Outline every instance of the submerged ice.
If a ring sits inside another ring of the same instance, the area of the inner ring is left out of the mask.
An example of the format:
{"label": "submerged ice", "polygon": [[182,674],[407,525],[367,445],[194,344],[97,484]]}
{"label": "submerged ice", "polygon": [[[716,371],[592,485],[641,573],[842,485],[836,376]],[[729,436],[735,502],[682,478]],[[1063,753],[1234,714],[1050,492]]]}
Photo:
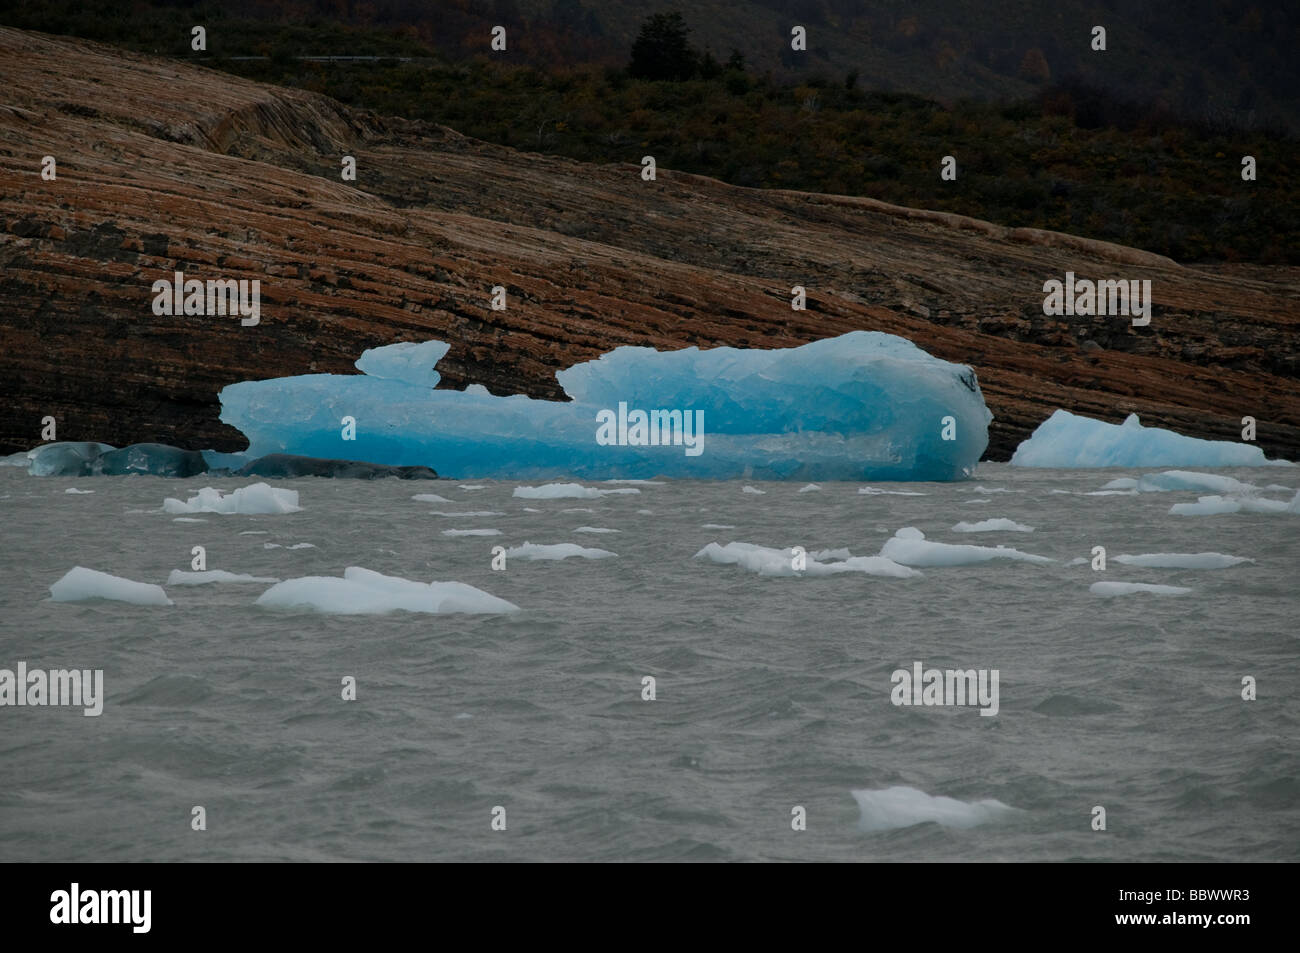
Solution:
{"label": "submerged ice", "polygon": [[[250,456],[282,452],[322,457],[336,456],[345,445],[348,456],[393,465],[427,465],[452,478],[642,478],[657,475],[703,479],[954,480],[969,475],[987,445],[988,413],[972,369],[935,358],[902,337],[859,331],[789,349],[690,348],[663,353],[647,347],[624,347],[556,374],[571,403],[491,395],[479,386],[462,391],[432,389],[439,378],[434,366],[448,348],[443,342],[392,345],[367,351],[356,363],[361,375],[311,375],[233,384],[221,390],[222,420],[239,428],[250,441]],[[704,421],[693,455],[680,439],[648,446],[656,419],[671,435],[673,419]],[[355,441],[342,444],[341,419],[356,420]],[[617,415],[613,444],[608,439],[610,414]]]}

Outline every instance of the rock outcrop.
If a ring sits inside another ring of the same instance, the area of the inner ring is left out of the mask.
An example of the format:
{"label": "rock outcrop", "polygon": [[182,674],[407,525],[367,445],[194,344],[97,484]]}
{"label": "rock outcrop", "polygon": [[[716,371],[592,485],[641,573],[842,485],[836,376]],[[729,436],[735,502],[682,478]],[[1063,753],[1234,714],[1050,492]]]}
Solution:
{"label": "rock outcrop", "polygon": [[[217,391],[235,381],[317,372],[349,373],[362,349],[438,337],[452,345],[439,367],[445,388],[481,382],[494,392],[560,397],[553,371],[621,345],[785,347],[859,328],[904,335],[940,358],[972,364],[994,415],[989,456],[1001,460],[1057,407],[1115,422],[1136,411],[1145,423],[1204,438],[1239,439],[1243,415],[1258,418],[1258,442],[1270,454],[1300,459],[1300,389],[1297,385],[1300,285],[1295,270],[1189,268],[1136,249],[855,198],[741,188],[660,168],[656,182],[640,178],[640,147],[626,165],[598,166],[514,151],[465,138],[446,128],[359,113],[312,93],[269,87],[182,62],[140,56],[85,42],[0,28],[0,138],[5,173],[0,198],[0,449],[22,449],[40,443],[42,417],[55,416],[59,440],[159,441],[187,448],[243,449],[242,436],[218,421]],[[1155,309],[1149,327],[1132,327],[1127,318],[1053,318],[1042,315],[1043,282],[1069,272],[1092,279],[1151,279]],[[249,328],[236,317],[154,315],[152,283],[178,271],[190,279],[260,279],[261,321]],[[807,288],[808,311],[790,310],[794,285]],[[508,310],[491,310],[491,288],[505,286]],[[356,157],[356,181],[340,180],[342,157]],[[57,179],[41,177],[44,156],[55,157]]]}

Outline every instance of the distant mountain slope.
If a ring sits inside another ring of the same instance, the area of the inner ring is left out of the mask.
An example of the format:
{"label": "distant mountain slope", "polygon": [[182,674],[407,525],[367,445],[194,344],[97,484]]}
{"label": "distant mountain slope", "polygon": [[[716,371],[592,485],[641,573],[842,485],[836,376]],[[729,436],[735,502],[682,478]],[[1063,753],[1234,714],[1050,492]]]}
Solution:
{"label": "distant mountain slope", "polygon": [[[1135,410],[1145,422],[1204,437],[1237,439],[1243,414],[1259,418],[1259,442],[1270,453],[1300,458],[1300,393],[1296,344],[1300,299],[1294,270],[1240,268],[1228,273],[1189,269],[1136,249],[845,197],[746,189],[661,168],[657,182],[644,182],[634,165],[590,165],[487,145],[438,126],[372,116],[310,93],[268,87],[205,69],[83,42],[0,28],[0,128],[5,176],[0,206],[0,444],[11,450],[37,443],[43,415],[57,417],[60,439],[159,440],[189,447],[240,448],[240,436],[218,422],[217,390],[233,381],[315,372],[348,372],[362,348],[398,341],[442,337],[452,348],[440,366],[448,387],[480,381],[496,392],[558,397],[553,371],[621,344],[782,347],[859,328],[902,334],[942,358],[973,364],[994,415],[990,456],[1002,458],[1057,406],[1114,421]],[[1156,308],[1150,328],[1132,328],[1125,319],[1048,318],[1042,314],[1042,283],[1068,271],[1095,278],[1151,279]],[[237,319],[154,315],[151,283],[178,270],[197,278],[259,278],[262,290],[262,324],[243,328]],[[809,311],[791,312],[789,289],[798,283],[808,289]],[[340,156],[357,157],[357,182],[339,181]],[[507,287],[509,311],[490,310],[490,287]],[[57,180],[39,175],[44,155],[58,158]]]}
{"label": "distant mountain slope", "polygon": [[[509,57],[553,67],[592,61],[625,65],[632,41],[647,15],[674,10],[683,12],[697,46],[724,60],[736,48],[755,67],[794,74],[823,73],[840,80],[852,72],[864,88],[896,90],[949,101],[969,97],[1004,101],[1026,97],[1044,82],[1074,79],[1142,103],[1160,103],[1193,119],[1248,125],[1268,121],[1300,132],[1300,57],[1300,5],[1259,0],[931,0],[517,0],[239,0],[209,7],[179,0],[145,0],[127,5],[115,0],[0,0],[0,24],[106,40],[140,50],[188,52],[190,25],[206,24],[211,50],[231,54],[436,52],[460,59],[485,52],[490,27],[504,24],[510,33]],[[807,53],[790,50],[790,29],[797,24],[808,29]],[[1107,30],[1107,52],[1091,49],[1092,27],[1101,25]]]}

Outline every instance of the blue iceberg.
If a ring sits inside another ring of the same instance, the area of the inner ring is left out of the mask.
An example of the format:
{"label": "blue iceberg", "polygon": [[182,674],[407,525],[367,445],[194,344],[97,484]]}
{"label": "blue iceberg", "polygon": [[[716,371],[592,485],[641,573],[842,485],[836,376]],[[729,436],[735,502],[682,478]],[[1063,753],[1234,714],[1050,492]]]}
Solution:
{"label": "blue iceberg", "polygon": [[1122,424],[1111,424],[1058,409],[1019,445],[1010,462],[1016,466],[1050,468],[1160,467],[1167,466],[1234,467],[1273,465],[1291,465],[1286,461],[1268,461],[1259,447],[1241,443],[1194,438],[1163,429],[1142,426],[1136,414],[1130,414]]}
{"label": "blue iceberg", "polygon": [[249,457],[278,453],[434,468],[441,476],[457,479],[647,478],[660,475],[678,478],[800,480],[954,480],[969,476],[987,445],[988,413],[973,369],[935,358],[905,339],[883,333],[858,331],[789,349],[690,348],[663,353],[647,347],[622,347],[556,374],[571,402],[492,395],[476,384],[462,391],[432,389],[440,378],[434,366],[449,349],[443,341],[392,345],[366,351],[356,363],[363,375],[310,375],[233,384],[221,390],[222,420],[240,429],[250,441]]}

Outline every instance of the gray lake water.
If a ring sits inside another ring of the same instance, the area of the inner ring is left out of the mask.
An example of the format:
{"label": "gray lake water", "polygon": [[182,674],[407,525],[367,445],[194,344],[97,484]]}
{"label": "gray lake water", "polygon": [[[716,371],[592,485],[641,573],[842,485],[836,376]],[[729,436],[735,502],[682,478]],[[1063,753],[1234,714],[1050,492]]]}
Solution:
{"label": "gray lake water", "polygon": [[[231,490],[252,479],[42,478],[0,467],[0,667],[104,669],[106,705],[97,719],[76,708],[0,707],[0,861],[436,860],[1220,861],[1300,859],[1298,515],[1170,516],[1168,507],[1197,493],[1083,496],[1111,479],[1147,471],[1042,471],[983,464],[968,484],[876,484],[925,495],[859,495],[860,484],[769,484],[669,482],[598,500],[517,500],[509,483],[301,480],[269,482],[299,490],[302,512],[270,516],[196,514],[203,522],[176,522],[160,505],[209,485]],[[162,585],[172,569],[189,569],[193,545],[206,547],[208,568],[286,579],[363,567],[413,580],[461,580],[519,605],[513,615],[336,615],[254,607],[266,583],[166,587],[174,606],[51,602],[48,587],[76,565]],[[937,541],[1017,548],[1057,560],[924,569],[915,580],[870,576],[772,577],[692,558],[708,542],[837,548],[868,556],[906,525]],[[969,802],[992,798],[1018,810],[965,830],[931,822],[864,832],[852,792],[897,786]],[[987,718],[974,707],[895,707],[890,673],[918,661],[927,667],[999,670],[1000,712]],[[1114,562],[1119,553],[1208,551],[1257,560],[1222,570],[1137,569]],[[528,542],[602,547],[617,558],[522,562],[492,571],[491,546]],[[1189,595],[1098,597],[1088,586],[1099,579],[1191,586]],[[1036,527],[1034,533],[952,533],[952,524],[999,516]],[[1296,470],[1215,470],[1258,484],[1300,484]],[[1111,556],[1106,572],[1068,563],[1098,544]],[[493,538],[443,536],[447,528],[499,528]],[[1244,675],[1258,679],[1258,701],[1241,699]],[[357,678],[357,700],[341,699],[342,677]],[[207,830],[191,830],[193,806],[206,808]],[[411,495],[432,491],[453,504],[416,503]],[[455,518],[432,513],[484,510],[503,515]],[[1106,808],[1106,831],[1090,829],[1096,805]],[[806,809],[807,830],[792,830],[793,807]],[[641,699],[645,675],[656,678],[656,700]],[[491,829],[495,806],[506,808],[506,830]],[[618,534],[574,534],[580,525],[616,529]]]}

